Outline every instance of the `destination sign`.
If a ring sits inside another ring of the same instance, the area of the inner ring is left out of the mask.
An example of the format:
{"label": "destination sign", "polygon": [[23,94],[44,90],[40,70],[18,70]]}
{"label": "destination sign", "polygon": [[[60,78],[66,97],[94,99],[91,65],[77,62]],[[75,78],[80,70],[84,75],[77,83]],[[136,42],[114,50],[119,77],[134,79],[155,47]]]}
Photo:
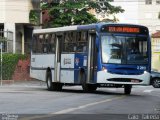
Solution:
{"label": "destination sign", "polygon": [[127,25],[121,26],[116,25],[118,26],[110,25],[104,25],[103,27],[102,25],[101,32],[116,33],[121,33],[136,34],[143,34],[148,35],[148,29],[146,27],[138,26],[131,26]]}
{"label": "destination sign", "polygon": [[139,33],[140,31],[140,29],[136,27],[108,27],[108,32],[119,32],[132,33]]}

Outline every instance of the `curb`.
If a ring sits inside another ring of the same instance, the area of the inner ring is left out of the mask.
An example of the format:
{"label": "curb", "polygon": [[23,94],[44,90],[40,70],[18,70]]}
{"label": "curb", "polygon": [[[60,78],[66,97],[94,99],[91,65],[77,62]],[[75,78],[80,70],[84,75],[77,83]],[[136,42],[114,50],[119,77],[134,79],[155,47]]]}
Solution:
{"label": "curb", "polygon": [[[14,80],[2,80],[2,84],[13,84],[14,82]],[[1,79],[0,82],[1,84]]]}

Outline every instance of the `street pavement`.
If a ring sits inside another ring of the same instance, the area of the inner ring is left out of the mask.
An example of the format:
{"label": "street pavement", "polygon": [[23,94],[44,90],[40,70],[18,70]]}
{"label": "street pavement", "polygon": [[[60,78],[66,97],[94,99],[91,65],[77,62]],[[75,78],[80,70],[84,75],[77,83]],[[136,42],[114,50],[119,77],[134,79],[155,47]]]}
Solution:
{"label": "street pavement", "polygon": [[137,120],[146,119],[160,119],[160,89],[156,89],[151,86],[135,86],[133,87],[131,95],[124,95],[124,90],[121,88],[98,88],[97,92],[91,93],[83,93],[81,86],[67,86],[62,88],[64,89],[60,92],[52,91],[47,91],[45,82],[36,81],[36,80],[34,81],[13,82],[15,84],[4,85],[0,87],[0,111],[1,115],[0,118],[16,118],[24,120],[41,120],[45,119],[50,120],[51,119],[59,120],[63,119],[68,120],[76,119],[91,120],[89,119],[95,120],[99,119],[101,120],[105,119],[106,120],[110,119],[113,120],[118,120],[139,119]]}

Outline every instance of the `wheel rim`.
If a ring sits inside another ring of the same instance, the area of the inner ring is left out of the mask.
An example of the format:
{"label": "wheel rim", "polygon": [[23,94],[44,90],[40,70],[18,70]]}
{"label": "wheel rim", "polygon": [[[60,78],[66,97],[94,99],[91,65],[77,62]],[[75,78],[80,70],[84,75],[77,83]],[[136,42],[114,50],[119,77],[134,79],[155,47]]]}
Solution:
{"label": "wheel rim", "polygon": [[49,89],[51,86],[51,84],[49,76],[47,82]]}
{"label": "wheel rim", "polygon": [[155,79],[153,84],[155,87],[159,87],[159,80],[157,79]]}

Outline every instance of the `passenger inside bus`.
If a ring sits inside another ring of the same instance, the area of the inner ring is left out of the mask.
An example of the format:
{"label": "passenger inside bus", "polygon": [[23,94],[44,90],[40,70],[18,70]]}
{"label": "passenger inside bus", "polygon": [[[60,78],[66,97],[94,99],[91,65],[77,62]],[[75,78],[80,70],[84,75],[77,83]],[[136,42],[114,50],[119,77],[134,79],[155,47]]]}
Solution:
{"label": "passenger inside bus", "polygon": [[130,46],[127,47],[129,47],[128,51],[128,55],[127,60],[129,61],[138,60],[142,59],[141,54],[139,50],[139,45],[137,43],[133,43],[133,41]]}
{"label": "passenger inside bus", "polygon": [[132,54],[139,54],[140,53],[139,50],[137,43],[132,42],[130,46],[129,53]]}

